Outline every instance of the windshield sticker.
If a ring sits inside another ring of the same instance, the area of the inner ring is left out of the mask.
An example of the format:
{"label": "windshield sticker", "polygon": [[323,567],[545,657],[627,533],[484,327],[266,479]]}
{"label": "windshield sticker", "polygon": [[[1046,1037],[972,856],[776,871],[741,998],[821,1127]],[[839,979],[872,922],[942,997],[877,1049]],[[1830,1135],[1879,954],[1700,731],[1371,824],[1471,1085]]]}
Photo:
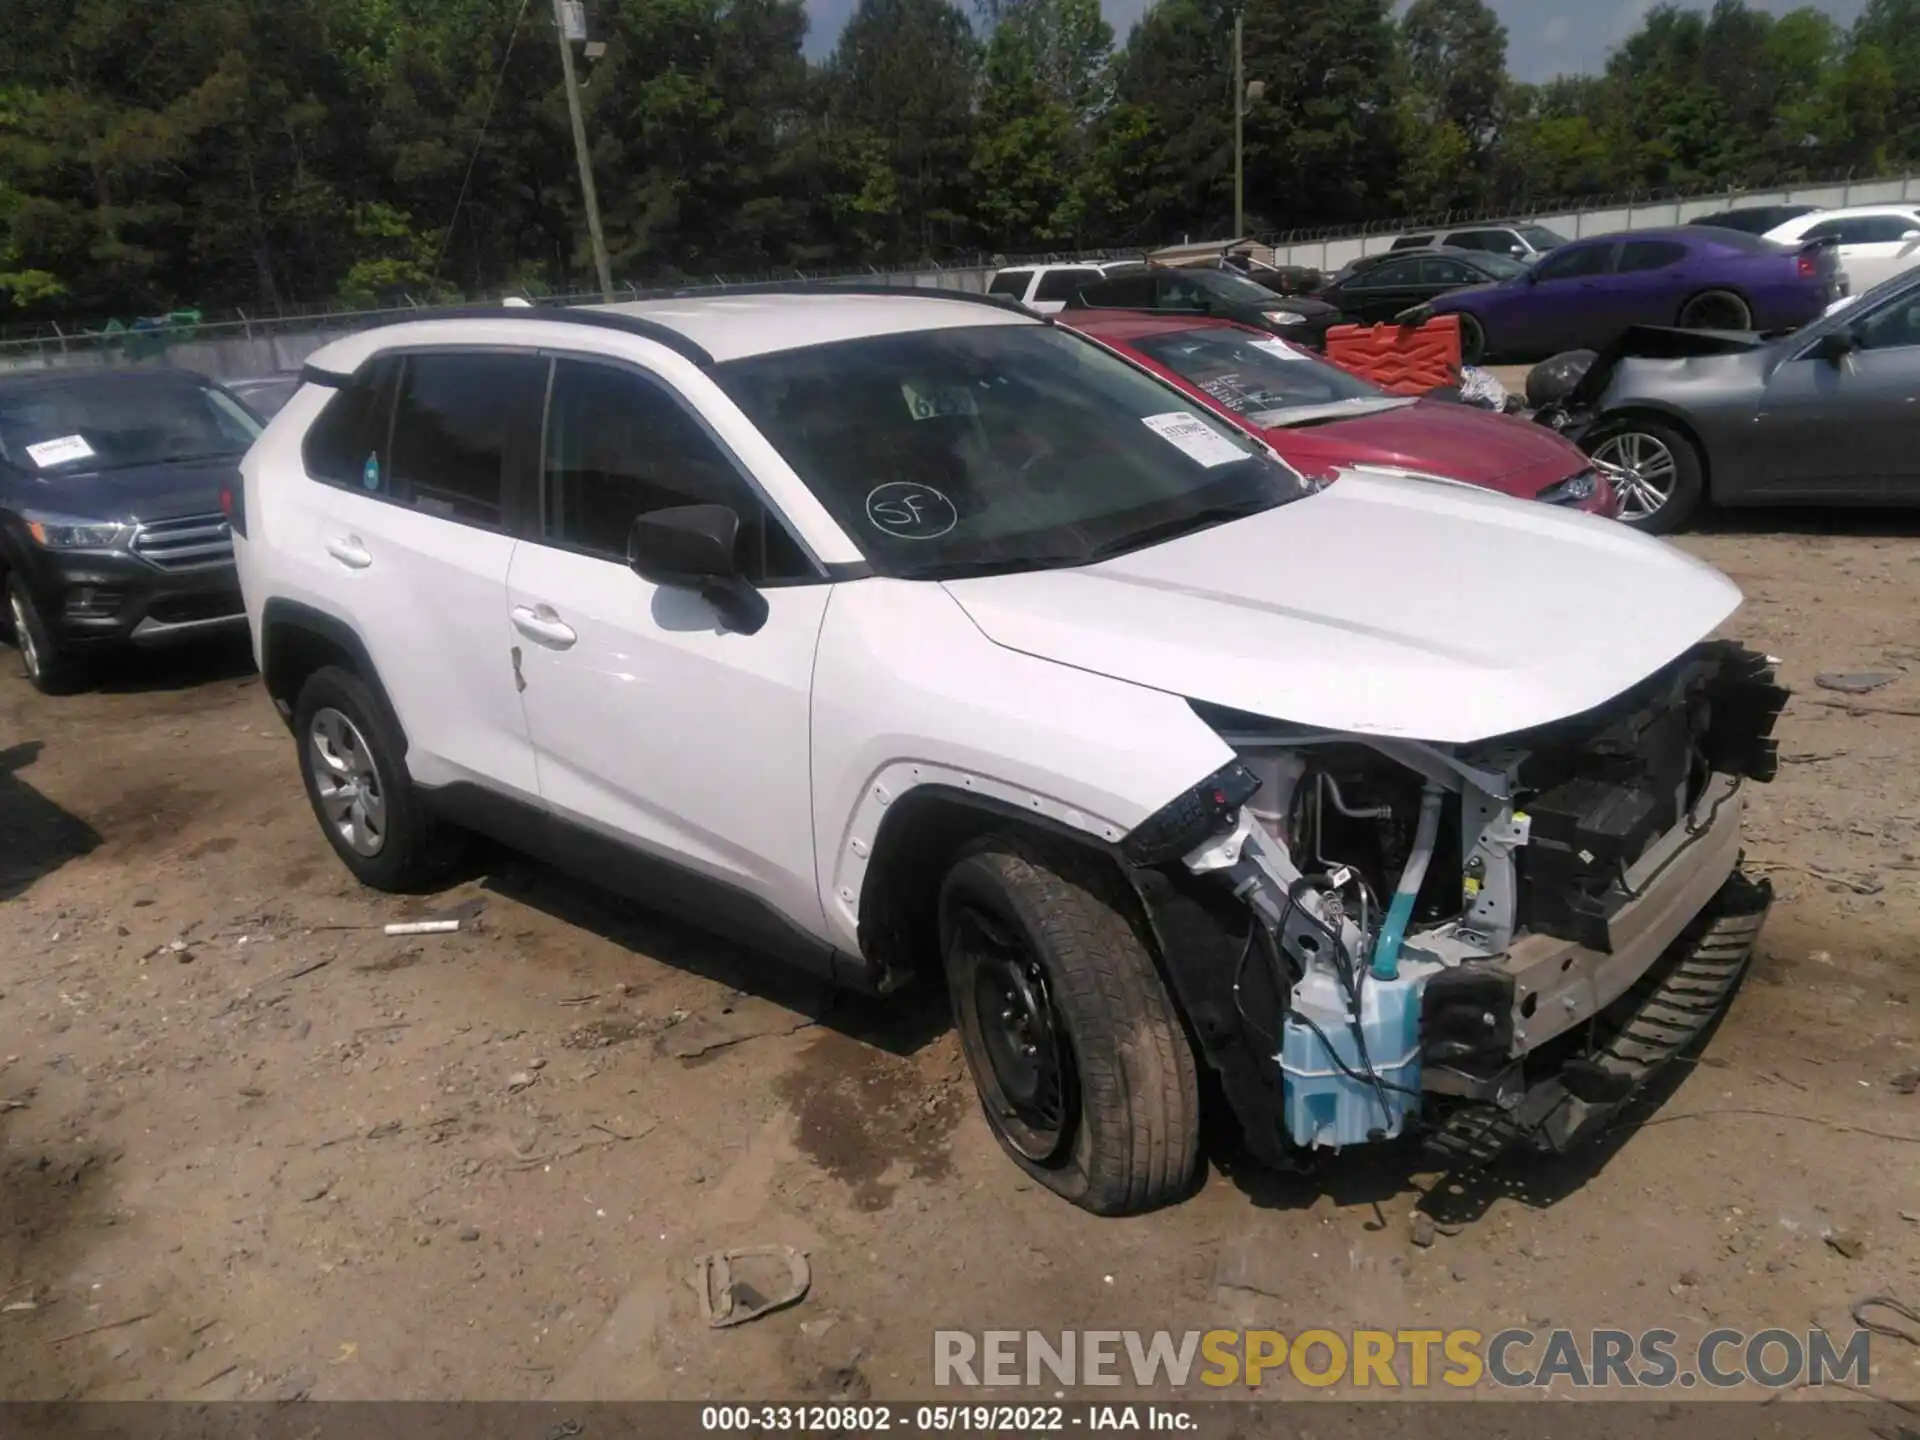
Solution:
{"label": "windshield sticker", "polygon": [[1142,417],[1143,424],[1202,466],[1210,468],[1249,459],[1249,454],[1212,426],[1190,414],[1175,412]]}
{"label": "windshield sticker", "polygon": [[1257,340],[1249,342],[1249,347],[1280,359],[1291,360],[1303,360],[1308,358],[1305,353],[1283,341],[1276,339],[1269,340]]}
{"label": "windshield sticker", "polygon": [[911,482],[888,482],[870,491],[865,502],[867,517],[874,527],[891,536],[912,540],[930,540],[945,535],[957,526],[958,516],[953,503],[941,492],[931,487]]}
{"label": "windshield sticker", "polygon": [[903,381],[900,388],[912,418],[917,421],[953,416],[974,416],[978,414],[977,402],[970,388],[964,385],[933,388],[923,392]]}
{"label": "windshield sticker", "polygon": [[380,468],[376,453],[370,453],[363,465],[362,478],[363,488],[370,490],[377,490],[380,485]]}
{"label": "windshield sticker", "polygon": [[78,433],[29,445],[24,448],[37,467],[44,469],[92,457],[95,453],[86,440]]}

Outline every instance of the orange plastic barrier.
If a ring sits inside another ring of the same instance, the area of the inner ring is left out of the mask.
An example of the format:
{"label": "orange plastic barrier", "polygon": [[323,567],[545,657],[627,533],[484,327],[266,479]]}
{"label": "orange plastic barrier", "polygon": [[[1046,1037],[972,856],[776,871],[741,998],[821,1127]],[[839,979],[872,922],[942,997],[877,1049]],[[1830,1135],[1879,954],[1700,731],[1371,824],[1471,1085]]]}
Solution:
{"label": "orange plastic barrier", "polygon": [[1459,317],[1445,314],[1416,327],[1382,324],[1371,326],[1348,325],[1331,328],[1326,335],[1327,358],[1396,395],[1415,395],[1457,384],[1462,357]]}

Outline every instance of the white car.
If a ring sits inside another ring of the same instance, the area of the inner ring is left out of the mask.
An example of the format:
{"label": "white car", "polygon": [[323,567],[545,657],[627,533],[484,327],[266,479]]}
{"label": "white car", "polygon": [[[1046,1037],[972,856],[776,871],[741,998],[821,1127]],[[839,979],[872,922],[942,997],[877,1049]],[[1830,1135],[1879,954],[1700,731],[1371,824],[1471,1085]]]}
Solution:
{"label": "white car", "polygon": [[1862,293],[1920,263],[1920,205],[1897,204],[1860,206],[1814,212],[1789,221],[1765,233],[1768,239],[1794,246],[1818,240],[1833,240],[1844,277],[1852,293]]}
{"label": "white car", "polygon": [[1420,1128],[1443,1155],[1476,1161],[1522,1139],[1554,1148],[1589,1130],[1718,1013],[1741,974],[1769,893],[1736,874],[1743,784],[1773,774],[1772,722],[1785,699],[1762,656],[1706,637],[1740,602],[1720,573],[1619,525],[1446,483],[1357,473],[1318,487],[1169,385],[1070,331],[979,295],[839,289],[433,317],[367,331],[320,349],[225,498],[258,659],[325,837],[354,876],[388,890],[434,885],[472,828],[850,986],[885,995],[917,976],[944,979],[990,1127],[1029,1175],[1095,1212],[1131,1212],[1182,1196],[1197,1171],[1202,1066],[1216,1072],[1252,1155],[1275,1165]]}
{"label": "white car", "polygon": [[1036,314],[1050,315],[1059,313],[1080,286],[1102,278],[1113,263],[1138,263],[1132,262],[1068,263],[1016,265],[1002,268],[996,272],[988,287],[987,294],[1017,301]]}

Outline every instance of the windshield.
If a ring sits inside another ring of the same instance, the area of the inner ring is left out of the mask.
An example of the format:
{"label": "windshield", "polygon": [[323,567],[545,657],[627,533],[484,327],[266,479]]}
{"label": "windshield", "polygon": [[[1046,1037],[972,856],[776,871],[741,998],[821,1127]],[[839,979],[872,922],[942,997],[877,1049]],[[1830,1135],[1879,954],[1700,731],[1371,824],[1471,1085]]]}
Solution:
{"label": "windshield", "polygon": [[172,461],[237,456],[245,451],[262,428],[241,405],[217,389],[186,379],[99,375],[56,379],[0,391],[0,459],[28,472],[110,470]]}
{"label": "windshield", "polygon": [[1266,425],[1284,423],[1287,410],[1348,402],[1391,400],[1384,392],[1358,376],[1313,357],[1286,342],[1224,327],[1205,327],[1146,336],[1125,342],[1197,387],[1231,411]]}
{"label": "windshield", "polygon": [[1306,482],[1253,441],[1167,386],[1076,335],[1051,326],[994,324],[879,336],[768,354],[716,366],[713,377],[804,480],[880,574],[926,578],[1085,563],[1286,503],[1311,492]]}
{"label": "windshield", "polygon": [[1528,267],[1526,263],[1512,257],[1491,253],[1484,253],[1474,257],[1474,265],[1496,279],[1508,279],[1525,273]]}
{"label": "windshield", "polygon": [[1518,227],[1518,233],[1537,250],[1542,251],[1550,250],[1568,243],[1566,238],[1544,226],[1531,225]]}

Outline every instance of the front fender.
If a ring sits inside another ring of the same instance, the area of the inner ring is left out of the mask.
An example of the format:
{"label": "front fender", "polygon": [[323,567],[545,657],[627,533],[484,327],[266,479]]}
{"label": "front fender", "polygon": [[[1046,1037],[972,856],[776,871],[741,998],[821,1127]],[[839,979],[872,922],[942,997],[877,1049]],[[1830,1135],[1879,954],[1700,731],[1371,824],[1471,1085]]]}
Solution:
{"label": "front fender", "polygon": [[814,675],[812,761],[817,869],[823,907],[836,945],[858,954],[860,903],[881,823],[890,808],[919,787],[942,787],[1112,845],[1169,801],[1230,761],[1234,754],[1179,696],[1019,653],[989,641],[940,584],[875,578],[837,586],[823,626]]}

